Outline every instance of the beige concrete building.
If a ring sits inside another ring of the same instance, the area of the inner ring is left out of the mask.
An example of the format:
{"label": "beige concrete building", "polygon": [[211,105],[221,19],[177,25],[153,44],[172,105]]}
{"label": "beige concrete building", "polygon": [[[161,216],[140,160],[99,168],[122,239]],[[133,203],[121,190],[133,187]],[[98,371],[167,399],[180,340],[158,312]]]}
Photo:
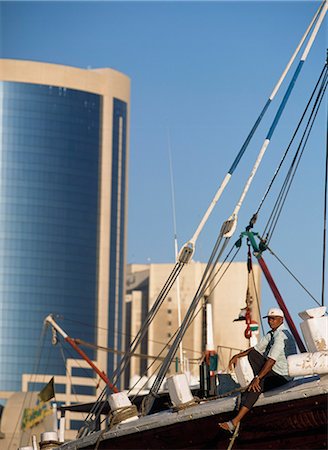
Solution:
{"label": "beige concrete building", "polygon": [[[246,327],[245,321],[234,321],[239,315],[242,309],[246,307],[246,294],[248,283],[248,275],[246,263],[242,262],[231,263],[230,269],[225,272],[227,266],[224,264],[205,296],[207,301],[212,305],[214,336],[214,344],[219,356],[219,370],[225,369],[232,354],[238,350],[245,349],[250,345],[244,334]],[[141,265],[133,264],[128,266],[127,276],[126,325],[127,341],[135,336],[141,323],[157,297],[172,269],[172,264],[157,264]],[[139,354],[153,356],[158,355],[173,336],[178,326],[178,315],[177,284],[175,284],[150,327],[147,338],[143,342],[139,350]],[[183,347],[184,355],[188,358],[191,373],[198,378],[199,370],[198,366],[203,354],[205,341],[203,326],[204,318],[203,305],[199,305],[198,312],[183,340]],[[206,265],[198,262],[192,262],[182,270],[179,277],[181,312],[184,316],[196,292]],[[255,263],[253,270],[255,285],[252,280],[249,285],[252,301],[252,319],[259,323],[258,303],[261,297],[261,275],[259,267]],[[153,359],[140,357],[132,357],[129,377],[144,375],[146,371],[148,376],[152,375],[158,362],[147,371],[147,367],[152,363]],[[211,292],[218,278],[225,273],[215,289]],[[171,373],[175,371],[175,366],[171,365]],[[125,382],[129,382],[127,376]]]}

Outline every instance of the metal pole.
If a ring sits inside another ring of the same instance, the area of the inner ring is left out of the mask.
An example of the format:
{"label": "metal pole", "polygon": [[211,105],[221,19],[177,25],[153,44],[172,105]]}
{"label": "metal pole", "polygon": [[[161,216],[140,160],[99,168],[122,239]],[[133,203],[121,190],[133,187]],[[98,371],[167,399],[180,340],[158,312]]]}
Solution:
{"label": "metal pole", "polygon": [[97,367],[85,353],[78,346],[73,339],[68,336],[65,339],[82,357],[93,369],[102,379],[109,387],[114,393],[118,393],[119,391],[110,381],[104,372],[97,368]]}
{"label": "metal pole", "polygon": [[53,315],[49,315],[45,318],[44,322],[50,324],[65,340],[67,342],[72,346],[93,369],[102,379],[109,387],[114,393],[119,393],[118,389],[112,384],[104,372],[99,369],[98,368],[85,353],[81,350],[73,339],[67,335],[67,334],[55,321],[52,316]]}

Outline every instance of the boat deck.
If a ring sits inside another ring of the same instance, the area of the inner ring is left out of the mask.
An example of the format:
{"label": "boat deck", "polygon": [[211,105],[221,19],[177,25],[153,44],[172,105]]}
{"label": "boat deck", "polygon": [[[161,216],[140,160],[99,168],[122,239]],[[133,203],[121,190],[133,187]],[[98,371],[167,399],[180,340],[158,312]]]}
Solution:
{"label": "boat deck", "polygon": [[[326,432],[327,412],[328,376],[320,378],[311,377],[289,383],[284,386],[262,394],[255,406],[243,422],[235,448],[312,448],[327,448],[327,436]],[[230,434],[216,427],[218,422],[230,419],[236,404],[237,396],[230,397],[206,400],[194,406],[176,412],[172,410],[165,411],[142,417],[132,422],[118,425],[106,432],[101,431],[75,441],[64,444],[59,448],[66,450],[94,448],[97,444],[99,449],[176,448],[228,448]],[[288,435],[292,435],[293,443],[288,444]],[[269,441],[278,442],[278,446],[273,446]],[[297,435],[299,443],[295,447]]]}

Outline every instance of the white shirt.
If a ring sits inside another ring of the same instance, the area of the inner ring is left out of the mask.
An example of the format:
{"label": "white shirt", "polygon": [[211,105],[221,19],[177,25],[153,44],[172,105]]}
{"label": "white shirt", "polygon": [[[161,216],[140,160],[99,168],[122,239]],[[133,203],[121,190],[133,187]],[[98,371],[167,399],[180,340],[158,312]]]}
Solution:
{"label": "white shirt", "polygon": [[272,369],[273,371],[289,380],[293,378],[288,376],[288,371],[287,358],[289,355],[297,353],[296,346],[295,342],[293,337],[289,331],[285,329],[282,323],[275,331],[271,330],[264,336],[262,338],[254,348],[256,350],[263,355],[275,361],[275,363]]}

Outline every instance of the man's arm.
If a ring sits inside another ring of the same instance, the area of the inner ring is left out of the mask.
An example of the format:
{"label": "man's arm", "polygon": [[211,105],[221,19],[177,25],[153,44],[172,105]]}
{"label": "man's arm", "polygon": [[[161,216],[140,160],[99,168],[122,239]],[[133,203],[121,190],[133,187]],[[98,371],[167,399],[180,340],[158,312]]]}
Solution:
{"label": "man's arm", "polygon": [[229,369],[232,370],[233,366],[235,366],[237,362],[238,359],[244,356],[247,356],[253,348],[253,347],[250,348],[233,356],[229,362]]}

